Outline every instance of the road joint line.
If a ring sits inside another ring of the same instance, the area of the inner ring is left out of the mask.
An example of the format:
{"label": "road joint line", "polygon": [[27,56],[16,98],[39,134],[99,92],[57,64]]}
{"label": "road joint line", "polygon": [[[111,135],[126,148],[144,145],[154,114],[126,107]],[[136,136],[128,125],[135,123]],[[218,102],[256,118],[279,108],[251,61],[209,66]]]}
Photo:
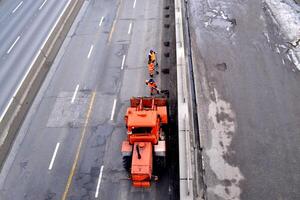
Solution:
{"label": "road joint line", "polygon": [[12,12],[13,13],[15,13],[18,9],[23,3],[23,1],[21,1],[15,8]]}
{"label": "road joint line", "polygon": [[79,84],[77,84],[77,85],[74,92],[71,102],[73,104],[77,94],[79,88]]}
{"label": "road joint line", "polygon": [[98,198],[100,186],[101,183],[103,170],[104,166],[102,164],[100,171],[98,179],[98,181],[96,189],[95,198]]}
{"label": "road joint line", "polygon": [[60,143],[57,143],[52,157],[51,161],[49,165],[48,170],[51,170],[53,166],[57,153],[58,149],[59,149]]}

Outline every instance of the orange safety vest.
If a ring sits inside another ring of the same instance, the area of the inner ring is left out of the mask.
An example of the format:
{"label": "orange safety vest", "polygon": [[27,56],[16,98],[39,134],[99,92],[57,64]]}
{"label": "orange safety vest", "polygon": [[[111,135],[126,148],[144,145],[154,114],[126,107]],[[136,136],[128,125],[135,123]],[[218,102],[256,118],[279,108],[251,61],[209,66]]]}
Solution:
{"label": "orange safety vest", "polygon": [[150,62],[152,63],[148,64],[148,66],[149,74],[153,74],[155,69],[154,63]]}
{"label": "orange safety vest", "polygon": [[148,82],[147,84],[149,88],[154,89],[152,88],[157,88],[157,86],[155,82],[150,83],[152,82]]}

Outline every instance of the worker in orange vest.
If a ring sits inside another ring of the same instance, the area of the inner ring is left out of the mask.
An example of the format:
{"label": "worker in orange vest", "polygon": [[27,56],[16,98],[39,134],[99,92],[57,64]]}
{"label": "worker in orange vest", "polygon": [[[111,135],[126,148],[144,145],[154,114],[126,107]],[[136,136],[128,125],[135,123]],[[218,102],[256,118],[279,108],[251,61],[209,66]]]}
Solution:
{"label": "worker in orange vest", "polygon": [[158,65],[156,57],[156,52],[152,50],[150,50],[148,57],[148,61],[154,63],[157,75],[158,73],[157,68],[158,70]]}
{"label": "worker in orange vest", "polygon": [[152,50],[150,50],[148,58],[150,62],[152,62],[156,64],[157,64],[156,59],[156,52],[155,52]]}
{"label": "worker in orange vest", "polygon": [[157,85],[153,79],[150,79],[145,81],[146,85],[150,88],[150,94],[153,95],[155,91],[157,95],[158,94],[160,93],[160,92],[158,88],[157,89]]}

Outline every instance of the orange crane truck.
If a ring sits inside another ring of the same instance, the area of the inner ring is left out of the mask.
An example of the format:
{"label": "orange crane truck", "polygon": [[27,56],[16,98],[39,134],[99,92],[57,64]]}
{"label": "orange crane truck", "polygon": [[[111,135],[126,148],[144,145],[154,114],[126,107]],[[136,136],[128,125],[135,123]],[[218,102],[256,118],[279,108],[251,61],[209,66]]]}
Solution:
{"label": "orange crane truck", "polygon": [[123,167],[129,172],[133,186],[138,187],[150,187],[150,181],[157,178],[153,173],[159,173],[166,166],[166,154],[165,129],[168,123],[167,102],[167,98],[145,97],[134,97],[130,99],[130,106],[127,110],[125,117],[125,122],[127,130],[127,139],[122,144]]}

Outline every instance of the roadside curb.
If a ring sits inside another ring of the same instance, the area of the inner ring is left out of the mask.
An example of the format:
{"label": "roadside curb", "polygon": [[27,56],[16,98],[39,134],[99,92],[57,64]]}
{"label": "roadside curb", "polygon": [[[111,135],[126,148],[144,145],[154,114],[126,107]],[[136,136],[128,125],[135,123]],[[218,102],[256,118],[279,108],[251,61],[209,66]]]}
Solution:
{"label": "roadside curb", "polygon": [[194,182],[193,177],[193,171],[192,167],[193,163],[192,152],[190,142],[190,135],[193,131],[190,124],[191,122],[189,110],[189,96],[190,98],[187,79],[188,75],[186,58],[185,51],[184,37],[183,18],[183,11],[182,0],[174,0],[175,6],[175,19],[176,41],[176,53],[177,75],[177,83],[178,105],[178,132],[179,154],[179,167],[180,195],[180,199],[194,199],[193,190],[193,186]]}
{"label": "roadside curb", "polygon": [[31,64],[5,110],[1,115],[0,120],[0,165],[1,169],[9,152],[20,127],[35,97],[35,96],[43,82],[60,48],[80,9],[83,4],[84,0],[69,0],[61,14],[52,28]]}

